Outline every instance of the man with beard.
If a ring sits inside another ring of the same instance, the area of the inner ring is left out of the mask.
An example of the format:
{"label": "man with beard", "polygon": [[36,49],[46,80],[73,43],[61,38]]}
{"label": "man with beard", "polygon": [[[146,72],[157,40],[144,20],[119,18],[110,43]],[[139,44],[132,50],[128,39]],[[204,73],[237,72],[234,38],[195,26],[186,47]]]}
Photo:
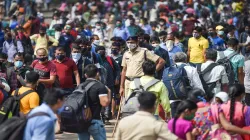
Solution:
{"label": "man with beard", "polygon": [[[106,56],[106,51],[104,46],[99,46],[96,48],[96,52],[100,55],[102,62],[102,66],[107,70],[107,74],[106,85],[111,91],[112,98],[112,102],[115,102],[115,97],[116,97],[114,89],[115,85],[119,85],[120,77],[120,68],[116,62],[112,57],[108,56]],[[115,106],[112,106],[112,110],[110,104],[109,106],[105,108],[105,114],[106,120],[107,120],[106,124],[111,124],[108,121],[110,118],[111,120],[111,111],[112,113],[112,117],[114,114]]]}

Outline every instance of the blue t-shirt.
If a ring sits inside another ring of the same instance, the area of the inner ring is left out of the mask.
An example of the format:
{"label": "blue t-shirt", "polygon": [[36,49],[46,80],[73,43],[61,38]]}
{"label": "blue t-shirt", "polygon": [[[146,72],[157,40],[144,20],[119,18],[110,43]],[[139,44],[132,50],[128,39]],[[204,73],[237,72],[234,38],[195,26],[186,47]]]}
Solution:
{"label": "blue t-shirt", "polygon": [[223,51],[227,48],[225,48],[225,44],[223,39],[217,36],[214,38],[213,39],[210,35],[209,38],[211,42],[209,45],[209,48],[215,49],[219,51]]}

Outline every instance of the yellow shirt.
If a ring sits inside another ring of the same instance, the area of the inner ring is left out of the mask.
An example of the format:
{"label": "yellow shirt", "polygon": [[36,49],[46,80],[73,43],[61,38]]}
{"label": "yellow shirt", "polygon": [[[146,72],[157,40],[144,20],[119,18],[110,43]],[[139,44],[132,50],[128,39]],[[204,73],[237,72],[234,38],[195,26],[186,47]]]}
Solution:
{"label": "yellow shirt", "polygon": [[[31,92],[33,93],[30,93],[22,98],[20,101],[20,112],[24,114],[28,114],[31,110],[32,109],[38,106],[39,106],[39,97],[37,93],[35,92]],[[18,95],[20,95],[29,90],[33,90],[31,88],[22,86],[19,90],[18,93]],[[15,91],[13,91],[12,94],[13,96],[15,93]]]}
{"label": "yellow shirt", "polygon": [[203,50],[208,48],[209,46],[208,40],[201,36],[199,39],[197,39],[193,37],[189,39],[188,43],[188,47],[190,50],[190,62],[195,63],[204,63],[205,59],[204,61],[204,57]]}
{"label": "yellow shirt", "polygon": [[36,43],[35,49],[34,52],[35,56],[36,54],[36,50],[40,48],[44,48],[48,53],[48,46],[49,48],[48,44],[48,40],[49,41],[54,43],[51,45],[56,46],[57,46],[59,42],[54,38],[46,35],[46,36],[43,37],[38,34],[34,34],[36,35],[32,35],[30,38],[30,39],[35,41]]}
{"label": "yellow shirt", "polygon": [[[167,113],[171,111],[170,104],[168,96],[168,91],[166,87],[163,82],[159,82],[149,88],[147,91],[151,92],[155,94],[157,98],[157,107],[160,103],[161,104],[165,112]],[[154,79],[155,79],[154,77],[146,76],[142,76],[140,79],[142,86],[146,85],[149,82]],[[130,83],[129,92],[128,91],[128,96],[132,93],[135,88],[136,88],[135,85],[134,81]],[[155,113],[156,114],[158,115],[158,108]]]}

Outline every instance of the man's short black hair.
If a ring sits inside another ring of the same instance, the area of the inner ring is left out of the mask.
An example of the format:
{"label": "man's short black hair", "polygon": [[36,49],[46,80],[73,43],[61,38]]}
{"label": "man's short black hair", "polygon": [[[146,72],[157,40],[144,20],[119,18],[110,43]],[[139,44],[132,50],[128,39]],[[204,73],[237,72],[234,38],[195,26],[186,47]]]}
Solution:
{"label": "man's short black hair", "polygon": [[159,33],[159,37],[162,36],[167,36],[167,32],[166,31],[162,31],[160,32]]}
{"label": "man's short black hair", "polygon": [[232,47],[236,47],[239,43],[239,41],[235,38],[230,38],[227,43],[228,43],[228,46]]}
{"label": "man's short black hair", "polygon": [[97,52],[100,50],[104,50],[105,51],[106,50],[104,46],[97,46],[95,49],[96,53]]}
{"label": "man's short black hair", "polygon": [[88,78],[95,78],[98,72],[98,68],[93,64],[91,64],[87,66],[86,67],[84,70],[84,71]]}
{"label": "man's short black hair", "polygon": [[206,52],[206,57],[207,61],[208,59],[216,61],[217,57],[217,51],[213,49],[207,49]]}
{"label": "man's short black hair", "polygon": [[27,83],[34,84],[36,84],[39,79],[39,74],[37,72],[31,71],[26,74],[26,79]]}
{"label": "man's short black hair", "polygon": [[72,44],[72,49],[82,50],[81,49],[81,47],[75,43]]}
{"label": "man's short black hair", "polygon": [[156,95],[150,92],[146,91],[142,92],[138,97],[138,101],[140,105],[140,109],[142,109],[146,110],[154,108],[156,100]]}
{"label": "man's short black hair", "polygon": [[43,101],[47,104],[52,106],[56,104],[57,104],[58,99],[61,100],[63,100],[65,95],[64,91],[58,88],[49,88],[48,90],[47,88]]}
{"label": "man's short black hair", "polygon": [[14,54],[13,57],[14,59],[16,56],[23,57],[24,57],[23,53],[18,52]]}
{"label": "man's short black hair", "polygon": [[3,59],[7,59],[9,57],[4,53],[0,53],[0,58]]}
{"label": "man's short black hair", "polygon": [[193,29],[200,33],[202,32],[202,27],[198,26],[197,26]]}
{"label": "man's short black hair", "polygon": [[155,42],[160,43],[160,39],[156,36],[152,36],[150,39],[151,44],[153,42]]}
{"label": "man's short black hair", "polygon": [[142,68],[145,75],[154,75],[156,70],[156,64],[152,61],[148,60],[146,61],[142,64]]}
{"label": "man's short black hair", "polygon": [[65,52],[65,49],[62,47],[57,47],[56,49],[57,51],[61,51]]}

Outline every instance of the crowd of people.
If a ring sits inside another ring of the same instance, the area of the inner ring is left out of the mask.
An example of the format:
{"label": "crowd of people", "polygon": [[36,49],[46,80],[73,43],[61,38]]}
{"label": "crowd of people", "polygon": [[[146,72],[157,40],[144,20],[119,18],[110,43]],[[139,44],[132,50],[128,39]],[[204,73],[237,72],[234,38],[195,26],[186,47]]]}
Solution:
{"label": "crowd of people", "polygon": [[[4,6],[5,12],[0,25],[0,105],[0,124],[4,122],[9,114],[4,108],[13,96],[18,103],[18,115],[12,110],[11,116],[28,117],[23,139],[28,140],[32,139],[51,140],[55,139],[55,134],[59,134],[69,130],[66,120],[75,116],[68,117],[71,98],[76,98],[76,102],[81,101],[75,97],[87,98],[83,111],[86,116],[85,109],[90,108],[91,116],[90,124],[85,131],[75,131],[78,135],[79,140],[89,140],[91,135],[95,140],[103,140],[107,139],[104,125],[110,125],[110,119],[118,118],[119,123],[116,129],[115,140],[127,140],[180,139],[189,140],[196,139],[201,140],[225,137],[240,140],[249,138],[250,93],[250,35],[249,0],[151,0],[147,1],[139,0],[80,0],[76,2],[62,0],[59,8],[51,6],[52,0],[5,0]],[[42,10],[49,10],[53,11],[52,19],[45,19]],[[60,127],[58,131],[54,133],[56,120]],[[79,96],[79,92],[88,96]],[[41,115],[40,111],[46,113]]]}

